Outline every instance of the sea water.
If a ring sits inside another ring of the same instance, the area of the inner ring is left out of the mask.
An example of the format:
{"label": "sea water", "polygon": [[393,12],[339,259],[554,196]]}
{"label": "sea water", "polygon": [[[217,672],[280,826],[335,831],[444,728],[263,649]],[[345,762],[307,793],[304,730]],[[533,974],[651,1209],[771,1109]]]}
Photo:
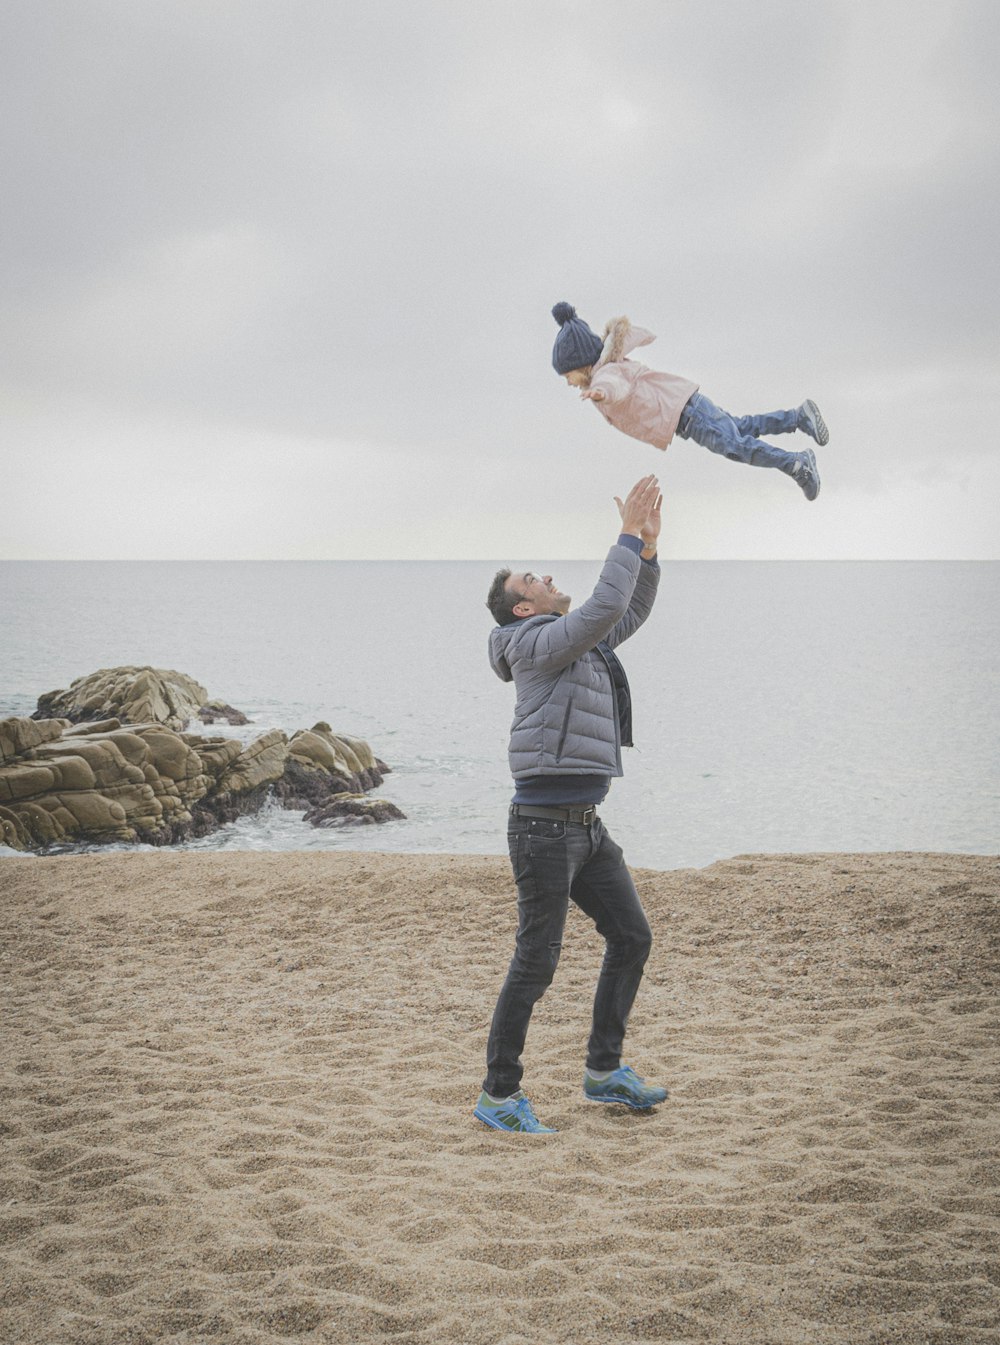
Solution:
{"label": "sea water", "polygon": [[[635,748],[624,753],[625,777],[614,783],[601,815],[635,867],[697,867],[737,853],[912,850],[1000,852],[1000,562],[668,562],[653,616],[620,651],[632,687]],[[251,729],[202,729],[248,739],[276,726],[290,733],[319,721],[364,740],[393,768],[379,792],[402,807],[407,820],[377,827],[316,829],[275,806],[185,846],[190,849],[341,849],[503,853],[510,784],[505,755],[514,691],[490,670],[485,649],[492,622],[484,604],[494,562],[288,562],[5,562],[0,565],[0,717],[31,713],[39,695],[106,666],[145,664],[183,671],[252,718]],[[557,582],[579,604],[593,588],[601,561],[563,561],[551,567]]]}

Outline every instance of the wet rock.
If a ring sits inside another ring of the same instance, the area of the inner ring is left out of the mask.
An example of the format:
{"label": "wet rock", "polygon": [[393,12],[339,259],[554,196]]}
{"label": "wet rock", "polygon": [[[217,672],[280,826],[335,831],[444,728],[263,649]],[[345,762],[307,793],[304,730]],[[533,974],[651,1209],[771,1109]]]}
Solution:
{"label": "wet rock", "polygon": [[317,827],[329,827],[341,825],[355,825],[374,824],[406,818],[398,807],[387,800],[365,798],[349,793],[334,795],[325,805],[306,812],[304,820]]}
{"label": "wet rock", "polygon": [[244,726],[249,724],[250,720],[240,711],[218,699],[209,701],[198,710],[198,718],[204,723],[210,725],[221,721],[231,726]]}
{"label": "wet rock", "polygon": [[289,755],[283,779],[276,790],[287,806],[307,809],[307,820],[312,820],[333,800],[343,795],[360,794],[381,784],[390,767],[375,756],[368,744],[362,740],[333,732],[329,724],[321,721],[308,730],[301,730],[294,734],[289,743]]}

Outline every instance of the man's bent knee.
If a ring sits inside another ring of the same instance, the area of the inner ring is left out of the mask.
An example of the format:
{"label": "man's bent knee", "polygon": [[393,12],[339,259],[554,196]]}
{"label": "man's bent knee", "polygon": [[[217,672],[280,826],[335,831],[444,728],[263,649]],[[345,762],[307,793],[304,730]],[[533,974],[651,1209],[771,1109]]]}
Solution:
{"label": "man's bent knee", "polygon": [[607,961],[617,969],[640,968],[644,966],[650,954],[652,945],[652,934],[649,933],[616,940],[608,940],[607,945]]}
{"label": "man's bent knee", "polygon": [[561,942],[554,942],[542,948],[525,951],[518,948],[510,965],[510,973],[523,982],[540,984],[545,989],[552,983],[561,953]]}
{"label": "man's bent knee", "polygon": [[650,954],[652,946],[652,934],[642,935],[631,941],[630,946],[632,950],[632,955],[631,960],[638,965],[644,965]]}

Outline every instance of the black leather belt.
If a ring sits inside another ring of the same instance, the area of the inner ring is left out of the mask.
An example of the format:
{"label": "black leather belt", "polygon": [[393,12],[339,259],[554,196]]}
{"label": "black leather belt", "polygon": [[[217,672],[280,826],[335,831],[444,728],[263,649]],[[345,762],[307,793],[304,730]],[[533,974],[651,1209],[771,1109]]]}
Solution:
{"label": "black leather belt", "polygon": [[590,825],[597,817],[597,805],[582,807],[553,807],[511,804],[509,811],[511,816],[556,820],[584,825]]}

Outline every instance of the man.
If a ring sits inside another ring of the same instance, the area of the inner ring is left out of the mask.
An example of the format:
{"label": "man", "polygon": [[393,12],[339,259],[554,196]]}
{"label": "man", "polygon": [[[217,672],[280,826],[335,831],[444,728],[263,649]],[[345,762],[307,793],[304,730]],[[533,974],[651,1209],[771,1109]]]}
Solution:
{"label": "man", "polygon": [[662,497],[655,476],[644,476],[618,505],[622,532],[609,553],[592,596],[576,611],[548,577],[500,570],[494,578],[487,603],[498,624],[489,637],[491,665],[502,680],[515,682],[516,700],[508,757],[516,786],[508,824],[509,851],[519,898],[516,948],[494,1012],[487,1050],[487,1074],[473,1115],[492,1128],[536,1134],[555,1133],[539,1122],[523,1089],[521,1056],[533,1007],[553,980],[570,899],[590,917],[607,944],[596,992],[583,1089],[588,1099],[645,1110],[666,1099],[666,1089],[650,1087],[620,1060],[625,1028],[651,946],[651,931],[622,854],[596,814],[613,778],[622,775],[621,746],[631,746],[631,707],[627,679],[613,649],[634,633],[651,612],[660,575],[656,555]]}

